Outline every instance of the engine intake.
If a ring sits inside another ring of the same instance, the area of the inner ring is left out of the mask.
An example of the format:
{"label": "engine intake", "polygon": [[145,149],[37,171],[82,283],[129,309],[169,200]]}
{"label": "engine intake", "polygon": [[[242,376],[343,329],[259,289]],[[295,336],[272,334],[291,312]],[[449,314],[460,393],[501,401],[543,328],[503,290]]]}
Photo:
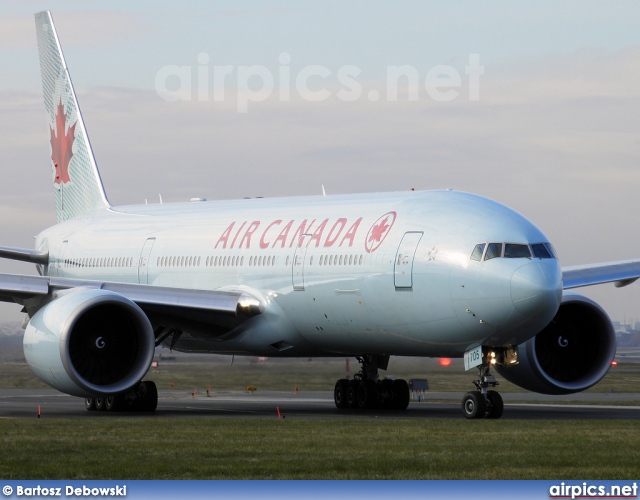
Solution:
{"label": "engine intake", "polygon": [[581,295],[565,291],[559,310],[550,324],[533,338],[518,346],[519,364],[509,367],[499,366],[497,372],[511,382],[528,390],[546,394],[568,394],[585,390],[600,381],[606,374],[615,355],[616,343],[614,328],[606,312],[596,303]]}
{"label": "engine intake", "polygon": [[41,308],[31,319],[27,326],[23,342],[25,358],[30,367],[41,380],[62,392],[81,397],[115,394],[126,391],[142,379],[149,368],[154,355],[155,339],[150,322],[142,310],[134,303],[122,295],[105,290],[83,289],[69,292]]}

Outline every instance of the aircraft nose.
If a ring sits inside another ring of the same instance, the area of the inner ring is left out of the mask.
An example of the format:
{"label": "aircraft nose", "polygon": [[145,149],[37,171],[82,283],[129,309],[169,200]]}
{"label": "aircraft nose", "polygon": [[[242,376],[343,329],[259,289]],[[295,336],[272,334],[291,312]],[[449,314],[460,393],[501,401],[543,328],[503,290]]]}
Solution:
{"label": "aircraft nose", "polygon": [[511,281],[511,295],[514,306],[519,312],[528,317],[542,313],[552,313],[551,318],[556,313],[562,299],[562,273],[556,260],[530,262],[514,271]]}

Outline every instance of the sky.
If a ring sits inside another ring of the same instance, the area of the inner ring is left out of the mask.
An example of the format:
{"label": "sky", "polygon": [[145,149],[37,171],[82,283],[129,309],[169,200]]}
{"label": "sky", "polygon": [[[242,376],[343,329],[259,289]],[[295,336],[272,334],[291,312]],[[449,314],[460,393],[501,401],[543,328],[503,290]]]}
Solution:
{"label": "sky", "polygon": [[[640,3],[633,1],[435,2],[324,1],[115,2],[30,0],[0,4],[0,152],[5,164],[0,189],[0,245],[33,247],[33,236],[55,222],[48,131],[43,104],[33,13],[51,9],[109,200],[114,204],[183,201],[196,197],[227,199],[321,194],[323,185],[328,193],[370,192],[448,188],[477,193],[510,206],[538,225],[554,245],[564,266],[640,258],[638,221],[640,181]],[[610,285],[586,288],[580,291],[600,303],[615,321],[640,321],[640,283],[619,290]],[[0,272],[34,273],[29,264],[0,261]],[[21,319],[18,306],[1,306],[0,321]]]}

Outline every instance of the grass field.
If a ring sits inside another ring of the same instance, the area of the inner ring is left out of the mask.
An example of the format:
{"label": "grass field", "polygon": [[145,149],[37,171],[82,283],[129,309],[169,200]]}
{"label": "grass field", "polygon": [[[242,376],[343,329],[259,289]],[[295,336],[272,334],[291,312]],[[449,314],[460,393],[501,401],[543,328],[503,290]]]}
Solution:
{"label": "grass field", "polygon": [[638,422],[528,421],[402,420],[332,420],[200,419],[109,418],[103,419],[2,420],[0,477],[7,479],[411,479],[636,479],[640,470],[640,427]]}

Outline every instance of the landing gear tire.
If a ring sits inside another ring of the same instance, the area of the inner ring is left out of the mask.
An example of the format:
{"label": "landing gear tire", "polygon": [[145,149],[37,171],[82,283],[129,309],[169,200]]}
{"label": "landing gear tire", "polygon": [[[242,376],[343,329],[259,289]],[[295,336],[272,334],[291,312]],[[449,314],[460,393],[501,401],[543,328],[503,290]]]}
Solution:
{"label": "landing gear tire", "polygon": [[353,409],[358,409],[358,392],[360,381],[358,380],[349,380],[347,387],[347,407]]}
{"label": "landing gear tire", "polygon": [[492,419],[497,419],[501,417],[503,412],[504,406],[503,400],[500,394],[496,391],[491,390],[487,392],[487,398],[488,402],[487,407],[485,418]]}
{"label": "landing gear tire", "polygon": [[467,419],[475,419],[484,418],[487,412],[487,404],[483,395],[478,392],[469,392],[465,394],[462,403],[462,409],[464,414]]}
{"label": "landing gear tire", "polygon": [[394,396],[392,388],[393,380],[389,379],[383,379],[379,384],[379,405],[381,409],[392,409],[393,407]]}
{"label": "landing gear tire", "polygon": [[373,409],[378,407],[378,386],[375,381],[369,380],[362,380],[359,385],[357,394],[358,400],[358,408],[363,409]]}
{"label": "landing gear tire", "polygon": [[106,409],[106,401],[105,397],[96,397],[95,399],[94,397],[95,410],[98,411],[105,411]]}
{"label": "landing gear tire", "polygon": [[105,407],[106,411],[113,412],[118,412],[123,410],[124,404],[124,398],[120,395],[113,395],[105,397]]}
{"label": "landing gear tire", "polygon": [[334,390],[334,402],[337,408],[343,409],[348,407],[348,403],[347,396],[349,380],[345,379],[341,379],[336,382]]}
{"label": "landing gear tire", "polygon": [[148,412],[153,412],[157,409],[158,396],[156,384],[152,381],[145,381],[141,382],[138,390],[139,406],[138,405],[139,411]]}
{"label": "landing gear tire", "polygon": [[87,411],[95,411],[96,409],[95,402],[95,398],[85,398],[85,407]]}
{"label": "landing gear tire", "polygon": [[406,410],[409,404],[410,398],[410,394],[408,385],[406,380],[401,379],[393,380],[391,387],[393,396],[392,404],[392,408],[396,410]]}

